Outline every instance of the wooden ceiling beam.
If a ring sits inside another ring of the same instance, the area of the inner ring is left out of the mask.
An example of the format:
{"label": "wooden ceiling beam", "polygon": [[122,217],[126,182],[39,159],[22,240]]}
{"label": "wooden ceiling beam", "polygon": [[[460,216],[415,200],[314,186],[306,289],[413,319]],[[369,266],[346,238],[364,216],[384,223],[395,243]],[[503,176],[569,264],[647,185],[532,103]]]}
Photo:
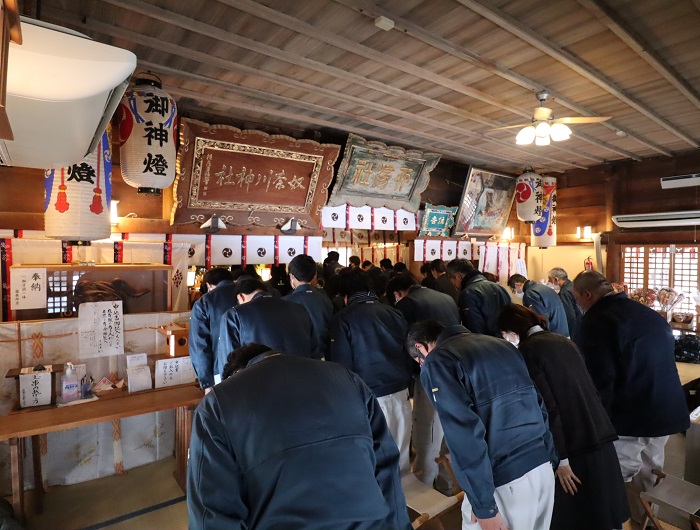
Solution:
{"label": "wooden ceiling beam", "polygon": [[[45,16],[52,20],[79,28],[83,31],[90,30],[100,34],[130,41],[134,43],[176,55],[206,64],[228,70],[246,71],[248,75],[263,75],[272,80],[283,77],[253,69],[234,62],[190,49],[93,20],[85,20],[75,15],[51,8],[44,8]],[[457,108],[420,96],[377,83],[386,92],[396,96],[403,97],[436,109],[469,119],[474,119],[472,114]],[[579,157],[586,158],[599,162],[604,159],[556,145],[557,150],[571,153]],[[290,80],[285,84],[289,85],[293,82],[297,87],[318,91],[318,87],[311,85],[302,86],[301,82]],[[499,123],[491,120],[487,120],[479,117],[479,122],[494,127],[499,127]],[[334,97],[347,100],[347,95],[334,93]],[[539,165],[531,158],[527,164],[528,166]],[[516,159],[512,163],[519,166],[523,163]],[[569,166],[578,165],[567,161],[563,163]],[[605,149],[613,151],[611,147],[604,145]],[[392,109],[392,114],[396,114],[397,109]],[[336,111],[331,109],[332,114]]]}
{"label": "wooden ceiling beam", "polygon": [[[337,3],[373,19],[383,15],[394,21],[395,29],[422,42],[469,63],[494,75],[535,93],[542,90],[548,90],[551,98],[563,106],[584,116],[600,116],[597,113],[554,92],[547,87],[512,70],[503,65],[484,57],[450,41],[438,36],[382,7],[376,5],[365,0],[333,0]],[[658,145],[623,128],[610,121],[598,124],[616,132],[620,131],[624,132],[625,136],[665,156],[672,156],[671,152]]]}
{"label": "wooden ceiling beam", "polygon": [[610,79],[597,72],[588,64],[510,16],[502,10],[483,0],[456,0],[461,4],[470,9],[553,58],[600,87],[652,121],[657,124],[695,148],[700,147],[697,141],[620,88]]}
{"label": "wooden ceiling beam", "polygon": [[[167,90],[171,95],[228,107],[261,114],[267,114],[307,123],[316,127],[325,127],[336,130],[340,130],[379,139],[408,147],[418,147],[422,149],[449,155],[454,159],[466,163],[484,163],[496,167],[503,167],[503,160],[491,156],[471,155],[468,148],[465,148],[464,144],[458,144],[462,152],[438,148],[434,145],[419,143],[409,140],[404,136],[396,136],[347,124],[340,123],[274,108],[219,97],[170,86]],[[441,137],[433,136],[435,142],[445,142]],[[414,130],[406,133],[418,137]],[[426,139],[433,135],[425,135]]]}
{"label": "wooden ceiling beam", "polygon": [[[349,95],[340,96],[333,91],[298,82],[294,86],[310,92],[319,93],[340,101],[353,103],[357,105],[415,122],[419,122],[431,127],[449,131],[471,138],[477,138],[531,156],[532,151],[518,147],[508,142],[483,136],[450,124],[384,105],[367,101],[357,97]],[[326,107],[314,104],[306,105],[303,101],[295,100],[274,94],[205,76],[145,61],[139,61],[140,65],[145,68],[163,74],[183,79],[191,80],[214,86],[218,86],[228,91],[235,92],[260,99],[265,99],[304,108],[318,112],[337,114],[339,111],[334,107]],[[538,159],[545,160],[566,166],[587,169],[586,166],[550,156],[538,155]],[[576,156],[593,160],[600,163],[604,163],[605,159],[593,156],[579,151],[574,151]],[[344,113],[348,117],[362,121],[370,119],[363,116]],[[280,77],[279,83],[285,86],[288,79]],[[391,128],[393,124],[382,122],[384,128]]]}
{"label": "wooden ceiling beam", "polygon": [[[277,25],[378,63],[462,94],[525,118],[530,118],[532,113],[521,109],[462,83],[403,60],[375,50],[351,40],[307,23],[251,0],[217,0],[220,2],[236,9]],[[118,3],[125,3],[130,4],[141,0],[112,0]]]}
{"label": "wooden ceiling beam", "polygon": [[700,110],[700,96],[690,84],[648,44],[638,35],[634,31],[625,21],[607,5],[599,0],[577,0],[580,4],[590,11],[595,17],[643,59],[695,106]]}

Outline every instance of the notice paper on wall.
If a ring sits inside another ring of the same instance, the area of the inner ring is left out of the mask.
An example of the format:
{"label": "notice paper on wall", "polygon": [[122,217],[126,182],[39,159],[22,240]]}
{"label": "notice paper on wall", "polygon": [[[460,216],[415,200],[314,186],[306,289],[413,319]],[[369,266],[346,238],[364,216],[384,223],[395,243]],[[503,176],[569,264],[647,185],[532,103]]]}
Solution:
{"label": "notice paper on wall", "polygon": [[123,321],[122,301],[105,301],[79,304],[79,354],[81,358],[89,358],[124,354]]}
{"label": "notice paper on wall", "polygon": [[36,406],[47,405],[51,404],[51,383],[52,377],[50,372],[32,372],[31,374],[19,374],[20,384],[20,404],[21,408]]}
{"label": "notice paper on wall", "polygon": [[181,357],[177,358],[156,360],[155,379],[156,388],[160,388],[175,385],[191,383],[196,380],[196,375],[194,371],[190,357]]}
{"label": "notice paper on wall", "polygon": [[10,272],[11,300],[11,310],[17,310],[47,308],[47,274],[45,268],[19,268],[11,267]]}

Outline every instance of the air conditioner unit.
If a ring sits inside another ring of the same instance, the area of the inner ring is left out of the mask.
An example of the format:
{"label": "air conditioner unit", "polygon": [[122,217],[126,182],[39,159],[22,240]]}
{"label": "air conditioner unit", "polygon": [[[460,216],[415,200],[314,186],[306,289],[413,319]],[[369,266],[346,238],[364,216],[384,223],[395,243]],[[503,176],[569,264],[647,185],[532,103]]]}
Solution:
{"label": "air conditioner unit", "polygon": [[616,215],[612,216],[613,223],[621,228],[645,228],[662,227],[689,226],[700,225],[700,210],[694,210],[690,211],[686,211],[655,213]]}
{"label": "air conditioner unit", "polygon": [[700,173],[693,173],[695,174],[679,175],[660,178],[662,189],[681,188],[687,187],[700,186]]}
{"label": "air conditioner unit", "polygon": [[84,35],[61,27],[21,17],[22,44],[9,43],[6,108],[14,139],[0,141],[0,164],[43,169],[64,167],[76,163],[94,149],[118,105],[136,66],[136,57],[132,52],[96,42]]}

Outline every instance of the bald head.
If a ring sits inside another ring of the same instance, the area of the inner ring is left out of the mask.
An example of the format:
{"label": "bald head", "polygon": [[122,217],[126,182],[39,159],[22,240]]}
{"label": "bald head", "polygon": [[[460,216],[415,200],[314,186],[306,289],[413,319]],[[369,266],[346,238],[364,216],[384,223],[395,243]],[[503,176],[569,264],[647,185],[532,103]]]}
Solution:
{"label": "bald head", "polygon": [[584,311],[588,311],[599,299],[614,292],[614,290],[612,286],[605,276],[596,271],[590,270],[585,270],[578,274],[573,281],[573,291],[575,299]]}

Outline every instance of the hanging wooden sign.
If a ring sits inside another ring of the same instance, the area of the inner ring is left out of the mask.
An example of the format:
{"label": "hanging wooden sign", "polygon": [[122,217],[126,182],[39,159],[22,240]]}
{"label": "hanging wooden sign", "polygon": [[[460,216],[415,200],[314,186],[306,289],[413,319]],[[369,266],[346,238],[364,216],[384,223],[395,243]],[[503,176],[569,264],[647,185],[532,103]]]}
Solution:
{"label": "hanging wooden sign", "polygon": [[210,125],[194,120],[184,119],[181,123],[181,145],[178,157],[178,176],[173,190],[174,202],[170,224],[203,223],[215,213],[227,224],[242,225],[281,226],[293,216],[302,228],[318,229],[333,171],[333,165],[339,154],[340,146],[276,135],[272,136],[260,131],[244,130],[222,125]]}
{"label": "hanging wooden sign", "polygon": [[388,146],[378,141],[368,141],[361,137],[350,134],[345,149],[344,156],[339,169],[336,183],[329,201],[330,207],[346,203],[352,206],[386,207],[394,210],[403,209],[413,212],[419,209],[421,194],[429,184],[430,172],[437,164],[441,155],[434,153],[426,153],[412,150],[408,151],[398,146]]}

